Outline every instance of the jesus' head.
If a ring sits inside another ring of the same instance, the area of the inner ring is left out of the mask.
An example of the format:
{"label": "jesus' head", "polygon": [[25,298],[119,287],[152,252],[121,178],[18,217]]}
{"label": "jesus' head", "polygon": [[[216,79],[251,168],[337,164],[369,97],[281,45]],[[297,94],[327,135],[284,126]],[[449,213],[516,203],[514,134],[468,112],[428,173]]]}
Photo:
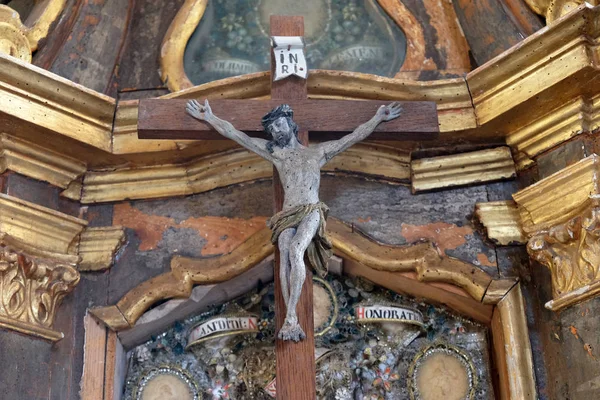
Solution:
{"label": "jesus' head", "polygon": [[271,154],[274,146],[287,147],[291,145],[295,142],[299,142],[297,135],[298,135],[298,127],[293,120],[293,110],[289,105],[283,104],[273,109],[262,118],[261,122],[265,131],[272,136],[272,140],[267,144],[267,148]]}

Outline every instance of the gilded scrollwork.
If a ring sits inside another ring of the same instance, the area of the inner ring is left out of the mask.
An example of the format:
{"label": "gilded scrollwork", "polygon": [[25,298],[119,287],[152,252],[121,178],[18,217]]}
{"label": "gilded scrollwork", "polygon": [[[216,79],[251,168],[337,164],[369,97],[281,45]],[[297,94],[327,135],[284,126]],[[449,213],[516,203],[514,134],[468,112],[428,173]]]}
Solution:
{"label": "gilded scrollwork", "polygon": [[72,291],[79,281],[80,275],[72,263],[41,258],[33,255],[27,254],[3,243],[0,246],[0,325],[14,329],[22,332],[34,334],[48,339],[55,340],[62,338],[62,333],[51,330],[57,309],[65,295]]}
{"label": "gilded scrollwork", "polygon": [[565,293],[581,288],[597,279],[600,268],[600,208],[592,208],[586,214],[571,219],[567,222],[553,227],[546,232],[532,236],[527,245],[529,254],[536,260],[550,269],[552,273],[553,294],[556,299]]}

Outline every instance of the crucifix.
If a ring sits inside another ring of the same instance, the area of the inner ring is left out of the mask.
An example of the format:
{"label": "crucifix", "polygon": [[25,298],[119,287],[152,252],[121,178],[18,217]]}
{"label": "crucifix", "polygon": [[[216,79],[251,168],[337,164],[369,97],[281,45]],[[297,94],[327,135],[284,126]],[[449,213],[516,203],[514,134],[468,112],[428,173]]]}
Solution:
{"label": "crucifix", "polygon": [[[331,249],[324,232],[327,207],[319,201],[320,168],[337,154],[366,137],[381,140],[424,140],[436,138],[439,130],[435,102],[408,102],[387,104],[381,101],[307,100],[307,80],[293,75],[281,80],[273,81],[275,64],[272,52],[271,81],[271,100],[212,100],[199,101],[147,99],[139,101],[138,136],[142,139],[191,139],[210,140],[230,138],[274,164],[273,178],[276,215],[269,221],[277,244],[275,274],[276,320],[277,335],[276,346],[277,396],[283,399],[315,399],[315,372],[312,294],[312,273],[304,264],[305,250],[311,245],[306,258],[319,274],[326,272],[326,258]],[[271,31],[273,37],[302,37],[304,33],[303,17],[271,16]],[[319,134],[315,137],[321,143],[309,147],[308,131]],[[222,115],[227,121],[217,117]]]}

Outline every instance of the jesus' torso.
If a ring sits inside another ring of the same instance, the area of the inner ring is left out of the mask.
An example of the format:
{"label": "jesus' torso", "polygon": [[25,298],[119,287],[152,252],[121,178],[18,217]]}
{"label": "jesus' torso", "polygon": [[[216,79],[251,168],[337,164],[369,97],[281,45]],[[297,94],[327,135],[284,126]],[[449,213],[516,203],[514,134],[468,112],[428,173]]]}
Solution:
{"label": "jesus' torso", "polygon": [[293,148],[288,148],[274,147],[273,155],[273,162],[279,174],[284,193],[284,199],[283,210],[287,210],[302,205],[318,203],[319,199],[320,173],[320,160],[322,156],[321,152],[316,148],[310,148],[301,146]]}

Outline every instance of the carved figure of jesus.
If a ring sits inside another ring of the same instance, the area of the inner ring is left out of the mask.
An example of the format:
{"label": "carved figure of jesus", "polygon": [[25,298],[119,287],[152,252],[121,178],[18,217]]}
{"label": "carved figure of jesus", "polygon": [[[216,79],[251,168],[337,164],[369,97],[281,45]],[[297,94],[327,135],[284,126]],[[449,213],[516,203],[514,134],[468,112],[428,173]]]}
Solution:
{"label": "carved figure of jesus", "polygon": [[389,121],[398,117],[402,110],[398,102],[380,107],[374,116],[351,133],[338,140],[330,141],[306,147],[300,143],[297,136],[298,127],[293,120],[293,110],[286,104],[277,107],[264,116],[261,121],[265,131],[271,136],[272,140],[268,141],[260,138],[252,138],[240,131],[236,130],[232,124],[219,118],[212,113],[208,100],[202,105],[195,100],[190,100],[186,106],[187,112],[196,119],[209,123],[216,131],[270,162],[277,168],[284,191],[284,201],[282,211],[273,216],[267,223],[273,231],[272,242],[277,243],[280,253],[280,270],[281,290],[286,306],[286,317],[283,325],[278,334],[279,339],[298,341],[306,337],[298,322],[296,310],[306,275],[304,259],[305,251],[311,265],[322,278],[327,272],[327,261],[331,254],[331,245],[325,234],[325,222],[328,211],[327,205],[319,201],[320,169],[335,156],[368,137],[381,122]]}

